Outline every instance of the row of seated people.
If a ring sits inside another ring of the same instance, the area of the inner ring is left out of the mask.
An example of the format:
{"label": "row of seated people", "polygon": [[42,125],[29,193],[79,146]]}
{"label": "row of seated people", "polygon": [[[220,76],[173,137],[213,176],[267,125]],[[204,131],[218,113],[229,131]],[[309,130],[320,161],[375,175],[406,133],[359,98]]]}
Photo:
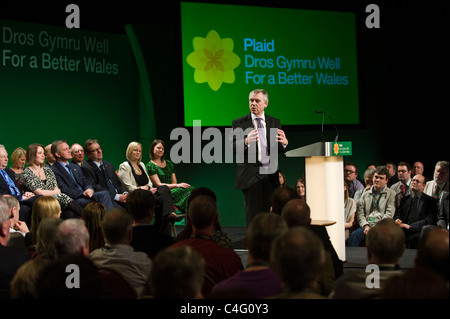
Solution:
{"label": "row of seated people", "polygon": [[[155,230],[151,223],[154,211],[155,199],[149,192],[138,189],[128,194],[127,211],[117,208],[107,212],[104,206],[100,226],[104,242],[97,245],[90,241],[95,237],[84,214],[84,220],[76,219],[44,218],[38,227],[36,252],[31,259],[26,251],[0,246],[3,267],[0,275],[6,280],[4,269],[17,267],[17,272],[10,274],[10,287],[1,287],[3,295],[16,298],[110,298],[116,293],[111,285],[106,285],[99,273],[107,269],[116,269],[132,288],[133,293],[129,298],[238,298],[315,299],[338,298],[448,298],[448,264],[449,258],[448,231],[441,229],[432,230],[421,239],[417,253],[416,265],[413,269],[403,270],[399,268],[399,261],[405,249],[405,235],[392,218],[386,218],[377,223],[368,234],[367,241],[368,263],[380,266],[380,289],[372,289],[367,284],[367,274],[364,269],[357,273],[345,273],[337,278],[334,272],[332,259],[324,244],[324,238],[311,226],[310,210],[305,201],[299,198],[292,199],[280,207],[275,204],[272,213],[261,213],[253,219],[246,234],[247,264],[243,265],[239,256],[219,239],[225,236],[218,226],[218,212],[214,192],[200,187],[191,194],[188,206],[187,231],[192,233],[173,241],[171,237]],[[78,265],[81,280],[78,284],[79,289],[67,289],[67,265]],[[0,221],[2,225],[11,223],[10,213],[5,199],[0,199]],[[286,192],[286,188],[281,188],[274,193],[275,198]],[[2,245],[7,247],[7,236],[1,235]],[[154,246],[153,253],[147,249]]]}
{"label": "row of seated people", "polygon": [[[116,207],[126,207],[126,199],[128,192],[138,188],[150,191],[157,197],[156,220],[158,226],[167,229],[167,222],[179,221],[183,216],[177,216],[176,212],[185,214],[187,199],[194,188],[186,183],[177,183],[173,162],[165,159],[164,141],[156,139],[151,146],[151,160],[146,166],[142,161],[142,145],[137,142],[131,142],[126,151],[127,161],[121,163],[117,175],[115,169],[111,163],[104,160],[102,150],[97,140],[91,138],[85,142],[84,149],[73,146],[71,150],[64,140],[56,141],[46,147],[37,143],[29,145],[25,155],[28,166],[20,172],[16,172],[7,167],[8,155],[4,146],[0,145],[0,194],[14,195],[21,203],[20,220],[26,222],[30,227],[31,219],[31,207],[38,196],[54,196],[62,206],[62,218],[80,217],[83,208],[92,201],[102,202],[109,210]],[[90,160],[84,161],[84,151]]]}
{"label": "row of seated people", "polygon": [[370,228],[383,218],[393,218],[398,226],[405,232],[407,248],[416,248],[420,237],[432,228],[437,227],[448,229],[448,204],[449,200],[448,181],[448,161],[439,161],[436,165],[433,179],[427,182],[424,176],[420,174],[412,175],[411,166],[405,162],[400,162],[398,166],[397,181],[389,186],[388,181],[393,179],[388,169],[384,166],[367,169],[364,174],[365,186],[355,178],[357,174],[357,167],[352,163],[346,163],[344,167],[346,193],[345,198],[345,210],[346,236],[349,246],[358,246],[362,244]]}

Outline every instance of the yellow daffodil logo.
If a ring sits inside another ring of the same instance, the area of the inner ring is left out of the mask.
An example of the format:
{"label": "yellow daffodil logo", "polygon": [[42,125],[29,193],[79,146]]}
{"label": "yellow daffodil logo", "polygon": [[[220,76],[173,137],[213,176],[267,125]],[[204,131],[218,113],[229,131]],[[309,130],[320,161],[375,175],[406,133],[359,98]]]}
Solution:
{"label": "yellow daffodil logo", "polygon": [[338,143],[335,143],[334,146],[334,151],[335,155],[338,155],[340,149]]}
{"label": "yellow daffodil logo", "polygon": [[240,64],[240,59],[233,51],[233,40],[230,38],[221,39],[219,35],[215,30],[211,30],[207,35],[206,38],[196,37],[193,40],[194,51],[187,57],[188,64],[195,69],[194,76],[194,81],[197,83],[202,83],[207,82],[211,89],[215,91],[219,90],[223,82],[228,83],[234,83],[235,79],[234,69]]}

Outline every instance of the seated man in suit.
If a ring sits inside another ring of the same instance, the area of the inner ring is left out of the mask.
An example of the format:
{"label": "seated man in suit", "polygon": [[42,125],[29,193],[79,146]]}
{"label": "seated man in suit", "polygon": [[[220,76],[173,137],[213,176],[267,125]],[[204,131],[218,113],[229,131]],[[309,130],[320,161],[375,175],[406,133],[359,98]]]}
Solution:
{"label": "seated man in suit", "polygon": [[53,141],[51,149],[52,153],[56,159],[55,163],[51,168],[55,174],[59,186],[62,192],[66,194],[79,204],[83,208],[89,203],[94,200],[102,203],[107,207],[108,211],[113,209],[114,207],[111,197],[107,191],[101,191],[95,192],[93,187],[86,178],[81,169],[80,166],[69,161],[72,157],[69,146],[64,140],[58,140],[54,142]]}
{"label": "seated man in suit", "polygon": [[84,152],[87,156],[89,158],[82,167],[83,173],[96,191],[106,191],[110,193],[114,206],[119,207],[126,208],[125,202],[126,204],[127,191],[119,179],[115,172],[114,166],[109,162],[103,160],[103,155],[101,147],[96,139],[88,139],[84,145]]}
{"label": "seated man in suit", "polygon": [[14,197],[19,201],[20,205],[19,216],[19,220],[26,222],[30,228],[31,222],[31,209],[34,202],[39,196],[29,192],[22,193],[16,180],[14,171],[7,167],[8,163],[8,154],[5,147],[0,144],[0,195],[10,195]]}
{"label": "seated man in suit", "polygon": [[396,224],[400,226],[405,232],[407,248],[416,248],[419,240],[422,229],[425,225],[436,225],[438,213],[439,213],[436,199],[424,193],[425,183],[425,177],[421,175],[417,175],[412,179],[411,186],[411,194],[403,198],[400,204],[399,210],[397,212],[394,217]]}
{"label": "seated man in suit", "polygon": [[[106,191],[110,193],[112,200],[114,206],[127,209],[126,203],[127,193],[127,189],[116,174],[114,167],[111,163],[104,160],[102,150],[97,140],[93,139],[88,139],[84,145],[84,150],[89,159],[82,167],[84,174],[96,191]],[[168,232],[169,221],[176,215],[170,190],[167,186],[163,185],[151,192],[155,198],[155,228],[162,232]],[[104,172],[102,171],[101,164],[104,168]]]}

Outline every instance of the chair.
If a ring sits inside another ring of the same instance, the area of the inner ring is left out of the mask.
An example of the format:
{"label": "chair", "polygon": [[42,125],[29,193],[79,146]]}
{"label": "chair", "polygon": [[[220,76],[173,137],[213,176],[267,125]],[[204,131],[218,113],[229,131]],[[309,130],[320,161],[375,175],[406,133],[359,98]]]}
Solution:
{"label": "chair", "polygon": [[111,299],[137,299],[138,295],[135,289],[127,279],[117,270],[111,267],[99,267],[99,275],[103,283],[108,290],[110,300]]}

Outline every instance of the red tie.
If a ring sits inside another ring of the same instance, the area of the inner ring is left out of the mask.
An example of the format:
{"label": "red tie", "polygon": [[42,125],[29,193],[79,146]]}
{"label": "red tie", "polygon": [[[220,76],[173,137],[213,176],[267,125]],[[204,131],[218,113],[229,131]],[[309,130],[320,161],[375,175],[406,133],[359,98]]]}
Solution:
{"label": "red tie", "polygon": [[402,184],[401,193],[402,197],[404,197],[406,192],[406,185]]}

